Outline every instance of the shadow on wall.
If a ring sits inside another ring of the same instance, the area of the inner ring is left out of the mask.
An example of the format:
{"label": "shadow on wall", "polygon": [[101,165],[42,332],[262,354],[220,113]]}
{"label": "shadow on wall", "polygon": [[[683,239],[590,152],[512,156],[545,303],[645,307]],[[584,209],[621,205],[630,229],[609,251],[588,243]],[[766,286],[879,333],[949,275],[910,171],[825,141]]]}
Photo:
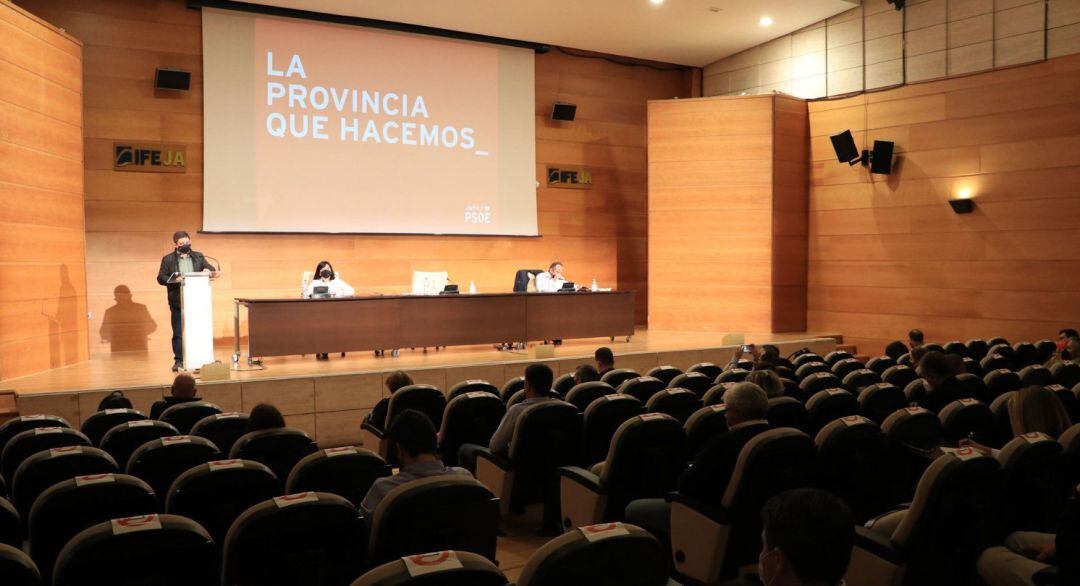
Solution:
{"label": "shadow on wall", "polygon": [[133,302],[133,296],[128,286],[119,284],[114,290],[115,304],[107,309],[104,313],[99,333],[101,344],[110,344],[110,353],[135,351],[148,352],[148,337],[158,328],[145,305]]}
{"label": "shadow on wall", "polygon": [[77,292],[70,278],[69,269],[66,264],[61,264],[59,268],[60,287],[55,297],[56,305],[52,312],[47,304],[42,310],[42,314],[48,320],[49,328],[50,368],[55,368],[79,361],[79,337],[77,333],[79,326],[79,313]]}

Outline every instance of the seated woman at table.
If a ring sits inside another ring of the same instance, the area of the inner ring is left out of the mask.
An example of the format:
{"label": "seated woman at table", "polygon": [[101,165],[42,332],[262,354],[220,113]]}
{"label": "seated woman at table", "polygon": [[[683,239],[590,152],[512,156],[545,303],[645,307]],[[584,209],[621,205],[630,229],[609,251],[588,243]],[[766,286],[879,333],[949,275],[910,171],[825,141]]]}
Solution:
{"label": "seated woman at table", "polygon": [[[323,260],[318,263],[314,273],[315,277],[305,288],[303,298],[348,297],[355,295],[355,289],[339,278],[329,261]],[[315,355],[317,360],[328,360],[328,353],[319,353]]]}

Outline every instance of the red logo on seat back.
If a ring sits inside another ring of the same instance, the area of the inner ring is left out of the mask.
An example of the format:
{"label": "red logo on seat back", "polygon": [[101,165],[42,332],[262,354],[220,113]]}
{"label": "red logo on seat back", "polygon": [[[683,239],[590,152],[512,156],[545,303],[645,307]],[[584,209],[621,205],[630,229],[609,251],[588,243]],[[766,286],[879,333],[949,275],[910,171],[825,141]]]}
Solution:
{"label": "red logo on seat back", "polygon": [[325,449],[324,452],[327,457],[331,457],[349,454],[354,454],[358,453],[355,447],[351,446],[342,446],[344,447],[331,448]]}
{"label": "red logo on seat back", "polygon": [[239,418],[242,414],[238,412],[230,412],[226,413],[217,414],[215,417],[216,420],[227,419]]}
{"label": "red logo on seat back", "polygon": [[593,542],[612,537],[630,534],[622,522],[614,522],[580,527],[579,529],[588,541]]}
{"label": "red logo on seat back", "polygon": [[402,559],[410,576],[417,576],[452,569],[462,568],[463,565],[457,555],[454,551],[442,551],[403,557]]}
{"label": "red logo on seat back", "polygon": [[187,443],[191,443],[190,436],[182,435],[178,435],[176,436],[169,436],[161,438],[162,445],[179,444]]}
{"label": "red logo on seat back", "polygon": [[147,419],[145,420],[139,420],[128,422],[128,428],[135,427],[152,426],[155,424],[154,420]]}
{"label": "red logo on seat back", "polygon": [[226,469],[241,468],[245,467],[241,459],[230,459],[226,460],[212,461],[208,463],[209,469],[211,471],[216,471]]}
{"label": "red logo on seat back", "polygon": [[111,473],[106,473],[102,474],[98,474],[79,476],[74,479],[76,486],[83,486],[102,483],[115,482],[115,476]]}
{"label": "red logo on seat back", "polygon": [[63,428],[59,427],[40,427],[34,429],[34,435],[46,434],[61,433]]}
{"label": "red logo on seat back", "polygon": [[156,514],[151,514],[111,520],[112,531],[114,535],[133,532],[151,530],[160,530],[162,526],[159,516]]}
{"label": "red logo on seat back", "polygon": [[71,453],[82,453],[82,446],[67,446],[63,447],[53,448],[49,450],[50,456],[53,457]]}
{"label": "red logo on seat back", "polygon": [[319,500],[317,494],[312,491],[299,493],[277,497],[273,499],[275,503],[280,509],[294,504],[305,502],[314,502]]}

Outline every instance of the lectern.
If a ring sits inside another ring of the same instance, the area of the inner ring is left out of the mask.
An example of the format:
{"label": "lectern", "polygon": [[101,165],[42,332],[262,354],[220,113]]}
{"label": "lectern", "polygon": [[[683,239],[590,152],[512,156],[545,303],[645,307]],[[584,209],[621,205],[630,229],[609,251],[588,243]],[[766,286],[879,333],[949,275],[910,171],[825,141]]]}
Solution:
{"label": "lectern", "polygon": [[200,272],[196,273],[186,273],[183,280],[181,301],[183,332],[183,354],[185,370],[194,370],[214,361],[211,284],[210,286],[210,273]]}

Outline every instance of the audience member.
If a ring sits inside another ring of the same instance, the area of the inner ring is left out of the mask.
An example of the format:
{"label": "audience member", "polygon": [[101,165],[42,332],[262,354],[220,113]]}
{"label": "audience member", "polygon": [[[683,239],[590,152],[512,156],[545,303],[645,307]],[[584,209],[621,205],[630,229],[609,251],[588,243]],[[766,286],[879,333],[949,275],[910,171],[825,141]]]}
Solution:
{"label": "audience member", "polygon": [[968,388],[956,378],[951,369],[949,362],[943,353],[935,351],[930,351],[925,354],[919,362],[917,370],[919,375],[926,381],[927,391],[917,402],[919,406],[936,413],[952,402],[970,395]]}
{"label": "audience member", "polygon": [[771,498],[762,509],[762,550],[759,556],[758,572],[761,582],[768,586],[832,586],[841,585],[851,559],[854,541],[855,525],[853,515],[845,503],[828,492],[812,488],[800,488],[783,492]]}
{"label": "audience member", "polygon": [[780,352],[778,347],[770,344],[761,345],[761,352],[757,360],[754,365],[754,370],[763,370],[767,369],[772,370],[780,365]]}
{"label": "audience member", "polygon": [[910,363],[913,367],[917,367],[920,363],[923,357],[926,355],[927,351],[925,347],[919,346],[920,347],[912,348],[909,353],[911,359]]}
{"label": "audience member", "polygon": [[[1062,401],[1054,392],[1039,385],[1024,387],[1009,399],[1008,412],[1011,429],[1014,436],[1020,436],[1027,433],[1039,432],[1057,440],[1072,424],[1067,411]],[[971,440],[961,440],[961,446],[970,446],[985,454],[996,456],[998,451]]]}
{"label": "audience member", "polygon": [[131,409],[132,405],[129,399],[125,397],[122,391],[117,390],[112,392],[100,401],[98,407],[98,411],[102,411],[108,409]]}
{"label": "audience member", "polygon": [[596,369],[600,377],[601,377],[609,371],[613,370],[615,365],[615,359],[613,353],[609,347],[599,347],[594,354],[594,358],[596,365]]}
{"label": "audience member", "polygon": [[159,419],[162,413],[168,408],[174,405],[187,402],[198,401],[199,399],[196,394],[196,381],[194,377],[188,374],[179,374],[175,378],[170,388],[169,396],[163,396],[162,400],[157,401],[151,406],[150,419]]}
{"label": "audience member", "polygon": [[[504,457],[508,455],[509,448],[517,421],[523,411],[529,406],[537,403],[554,400],[550,395],[553,379],[553,372],[546,364],[533,364],[526,367],[524,374],[524,385],[525,399],[509,408],[504,415],[499,425],[490,440],[488,447],[493,453]],[[459,450],[459,461],[470,470],[475,471],[476,459],[476,452],[483,447],[468,443],[461,446]]]}
{"label": "audience member", "polygon": [[1065,328],[1058,331],[1058,342],[1060,347],[1062,342],[1066,341],[1073,338],[1080,338],[1080,333],[1076,329],[1070,328]]}
{"label": "audience member", "polygon": [[887,345],[884,351],[885,355],[894,360],[898,360],[902,356],[909,352],[907,347],[903,342],[896,340]]}
{"label": "audience member", "polygon": [[727,370],[738,367],[738,363],[746,357],[748,351],[750,355],[749,360],[756,363],[764,353],[762,348],[752,344],[743,344],[736,347],[731,358],[723,370]]}
{"label": "audience member", "polygon": [[1046,368],[1051,368],[1061,362],[1070,361],[1080,357],[1080,337],[1073,337],[1059,339],[1056,344],[1056,348],[1054,354],[1049,358],[1045,364]]}
{"label": "audience member", "polygon": [[587,382],[591,382],[600,380],[600,374],[592,365],[584,364],[576,367],[573,376],[574,384],[581,384]]}
{"label": "audience member", "polygon": [[1080,485],[1071,491],[1066,507],[1058,521],[1058,530],[1056,534],[1027,531],[1014,532],[1008,536],[1003,546],[992,547],[983,552],[977,562],[978,574],[988,586],[1034,586],[1036,574],[1049,570],[1056,566],[1058,573],[1056,580],[1048,583],[1062,586],[1080,584]]}
{"label": "audience member", "polygon": [[913,349],[921,347],[924,345],[924,335],[922,331],[917,329],[911,329],[908,334],[908,344],[909,348]]}
{"label": "audience member", "polygon": [[746,376],[746,382],[754,383],[764,390],[768,398],[772,398],[784,396],[784,386],[778,374],[770,369],[755,369]]}
{"label": "audience member", "polygon": [[428,416],[417,410],[408,409],[397,415],[389,427],[388,436],[393,447],[397,452],[401,468],[397,474],[377,479],[361,503],[360,507],[365,516],[370,518],[383,498],[395,488],[416,479],[445,475],[463,475],[472,476],[470,472],[463,468],[445,466],[438,454],[437,445],[437,431]]}
{"label": "audience member", "polygon": [[277,429],[285,427],[285,422],[283,417],[279,410],[273,405],[266,403],[260,403],[254,407],[249,415],[247,426],[247,431],[250,432],[268,429]]}
{"label": "audience member", "polygon": [[[379,400],[371,412],[367,417],[367,422],[382,430],[386,430],[389,423],[385,421],[388,413],[389,397],[386,397]],[[392,395],[401,388],[414,384],[410,376],[404,372],[399,370],[388,375],[384,383],[389,394]]]}

